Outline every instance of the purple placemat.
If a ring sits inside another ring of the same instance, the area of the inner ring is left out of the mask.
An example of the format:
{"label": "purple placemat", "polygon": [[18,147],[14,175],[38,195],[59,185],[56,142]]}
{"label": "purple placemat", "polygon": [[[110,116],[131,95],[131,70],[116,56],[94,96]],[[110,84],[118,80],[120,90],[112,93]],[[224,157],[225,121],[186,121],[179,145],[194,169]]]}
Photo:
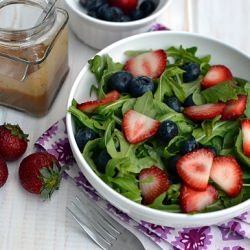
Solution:
{"label": "purple placemat", "polygon": [[96,190],[91,186],[78,167],[73,157],[67,135],[65,117],[54,124],[38,138],[35,144],[36,148],[40,150],[44,150],[56,156],[61,164],[69,166],[66,171],[65,180],[70,179],[86,194],[95,202],[99,203],[106,208],[109,213],[123,224],[134,232],[142,233],[153,241],[162,249],[167,250],[171,249],[198,250],[208,249],[217,250],[237,250],[250,249],[250,211],[232,219],[218,225],[200,227],[198,228],[187,228],[177,229],[170,227],[165,227],[148,223],[143,221],[136,221],[125,214],[100,197]]}

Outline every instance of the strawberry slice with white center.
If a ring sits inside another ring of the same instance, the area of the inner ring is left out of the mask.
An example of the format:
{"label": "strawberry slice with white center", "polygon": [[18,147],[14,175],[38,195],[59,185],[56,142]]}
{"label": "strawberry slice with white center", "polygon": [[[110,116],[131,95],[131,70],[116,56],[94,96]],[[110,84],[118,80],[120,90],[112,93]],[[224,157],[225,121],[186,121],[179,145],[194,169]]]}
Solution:
{"label": "strawberry slice with white center", "polygon": [[247,96],[245,95],[239,95],[237,99],[235,100],[231,100],[227,102],[225,108],[222,113],[222,119],[225,120],[229,120],[236,119],[243,115],[244,112],[246,108],[247,100]]}
{"label": "strawberry slice with white center", "polygon": [[233,77],[232,73],[229,68],[223,65],[212,65],[204,77],[201,83],[201,85],[204,89],[207,88],[212,87],[223,82],[228,81],[233,79]]}
{"label": "strawberry slice with white center", "polygon": [[152,203],[157,197],[168,190],[170,183],[167,175],[165,171],[156,166],[151,166],[153,167],[142,169],[139,175],[139,185],[143,199],[143,204],[147,205]]}
{"label": "strawberry slice with white center", "polygon": [[240,166],[235,159],[231,156],[219,156],[214,158],[210,174],[211,179],[223,190],[231,197],[233,197],[237,196],[240,192],[242,188],[243,183],[242,176],[242,170]]}
{"label": "strawberry slice with white center", "polygon": [[225,104],[223,103],[208,103],[210,104],[195,105],[184,108],[183,113],[190,119],[196,121],[200,121],[212,119],[219,115],[221,115],[225,107]]}
{"label": "strawberry slice with white center", "polygon": [[131,144],[135,144],[143,141],[155,135],[157,132],[160,126],[160,122],[149,117],[134,110],[128,110],[124,115],[122,123],[123,132],[124,132],[126,138]]}
{"label": "strawberry slice with white center", "polygon": [[166,54],[164,50],[155,50],[153,51],[147,52],[137,56],[133,57],[126,62],[124,68],[127,71],[131,73],[134,77],[141,76],[146,76],[153,79],[158,78],[164,71],[166,67],[167,62],[166,58]]}
{"label": "strawberry slice with white center", "polygon": [[206,189],[208,185],[208,183],[210,172],[212,166],[214,155],[209,149],[201,148],[202,149],[195,150],[191,152],[186,154],[183,156],[177,161],[176,168],[179,175],[182,179],[185,184],[193,188],[194,189],[201,190],[201,191]]}
{"label": "strawberry slice with white center", "polygon": [[92,112],[97,108],[100,106],[107,104],[109,104],[119,99],[120,95],[120,93],[118,91],[114,90],[106,94],[106,96],[102,99],[90,101],[85,102],[78,104],[77,103],[77,108],[82,111],[87,113],[91,113]]}
{"label": "strawberry slice with white center", "polygon": [[248,157],[250,157],[250,119],[244,119],[243,121],[242,119],[241,126],[243,139],[243,143],[242,147],[243,149],[243,153]]}
{"label": "strawberry slice with white center", "polygon": [[211,185],[208,185],[206,189],[203,191],[198,191],[187,186],[183,185],[180,192],[180,202],[183,212],[190,213],[198,212],[204,209],[208,206],[215,202],[218,198],[218,193],[216,189]]}

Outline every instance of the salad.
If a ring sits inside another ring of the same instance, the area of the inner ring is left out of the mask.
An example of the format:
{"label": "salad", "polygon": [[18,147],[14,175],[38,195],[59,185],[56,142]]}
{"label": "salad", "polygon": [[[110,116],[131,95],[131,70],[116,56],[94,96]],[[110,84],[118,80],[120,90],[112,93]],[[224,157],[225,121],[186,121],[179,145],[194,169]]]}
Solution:
{"label": "salad", "polygon": [[236,205],[250,198],[250,82],[233,75],[232,71],[225,65],[214,65],[210,63],[211,55],[201,57],[197,56],[197,47],[184,48],[180,46],[163,49],[143,51],[125,51],[127,58],[125,63],[116,62],[108,55],[97,55],[89,61],[89,69],[94,74],[97,83],[92,84],[90,94],[95,93],[97,99],[84,102],[73,100],[69,111],[72,115],[76,126],[75,138],[78,146],[84,158],[98,176],[106,183],[122,195],[133,201],[152,208],[171,212],[190,213],[207,212],[219,210]]}

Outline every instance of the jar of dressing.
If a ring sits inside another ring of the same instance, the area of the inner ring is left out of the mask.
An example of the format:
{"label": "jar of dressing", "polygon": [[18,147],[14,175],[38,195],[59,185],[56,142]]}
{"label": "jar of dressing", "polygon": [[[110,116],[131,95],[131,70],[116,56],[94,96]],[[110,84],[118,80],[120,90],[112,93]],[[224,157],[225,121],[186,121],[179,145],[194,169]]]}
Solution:
{"label": "jar of dressing", "polygon": [[67,29],[68,15],[65,10],[55,7],[55,0],[2,0],[0,3],[0,105],[8,106],[31,114],[35,116],[42,116],[48,113],[48,111],[55,97],[69,70],[68,63],[68,34]]}

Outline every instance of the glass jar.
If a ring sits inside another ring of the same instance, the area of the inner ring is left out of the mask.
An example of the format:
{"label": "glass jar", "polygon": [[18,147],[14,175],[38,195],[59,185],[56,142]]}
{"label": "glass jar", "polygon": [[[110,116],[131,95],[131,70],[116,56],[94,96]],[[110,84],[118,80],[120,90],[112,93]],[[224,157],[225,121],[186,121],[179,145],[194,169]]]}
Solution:
{"label": "glass jar", "polygon": [[68,31],[67,29],[68,15],[65,10],[55,7],[55,0],[2,0],[0,3],[0,104],[24,111],[36,116],[42,116],[48,113],[48,111],[55,97],[69,70],[68,63]]}

